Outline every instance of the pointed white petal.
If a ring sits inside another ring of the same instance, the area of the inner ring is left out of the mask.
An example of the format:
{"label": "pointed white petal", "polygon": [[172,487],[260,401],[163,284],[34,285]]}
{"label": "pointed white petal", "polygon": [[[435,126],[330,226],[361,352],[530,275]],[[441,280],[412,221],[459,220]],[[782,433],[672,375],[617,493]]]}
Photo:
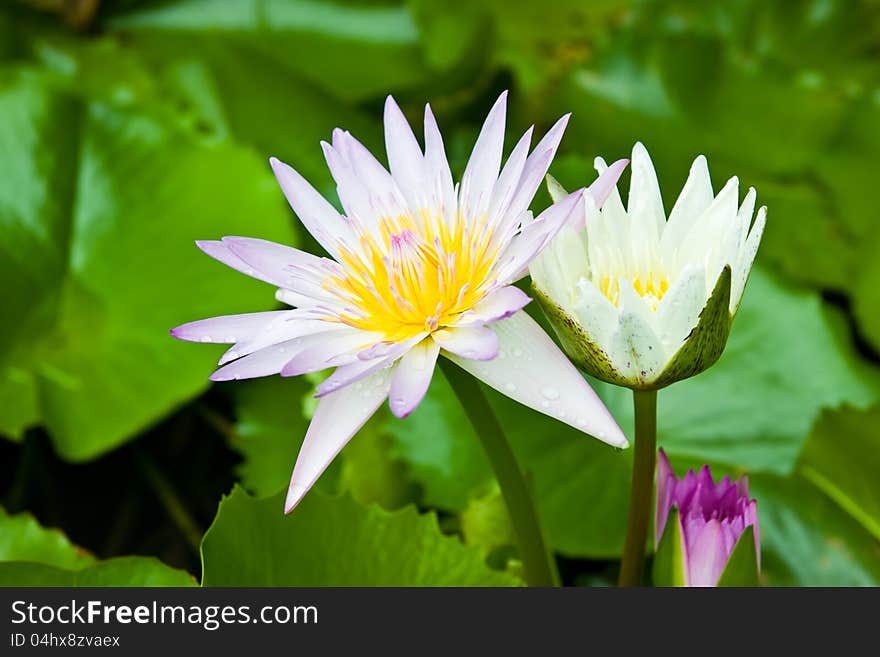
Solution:
{"label": "pointed white petal", "polygon": [[434,200],[434,205],[440,207],[446,217],[452,217],[457,209],[454,185],[441,134],[430,106],[426,104],[424,118],[425,150],[425,159],[431,195]]}
{"label": "pointed white petal", "polygon": [[307,230],[326,251],[335,257],[339,255],[339,241],[350,241],[353,236],[351,228],[347,222],[327,200],[322,196],[295,170],[272,156],[270,164],[289,204]]}
{"label": "pointed white petal", "polygon": [[766,207],[761,207],[758,211],[757,216],[741,255],[736,277],[732,283],[730,311],[734,312],[738,309],[748,277],[758,250],[766,222]]}
{"label": "pointed white petal", "polygon": [[499,340],[497,334],[490,328],[482,326],[447,327],[432,333],[433,339],[446,351],[468,359],[477,360],[490,360],[497,356],[499,348]]}
{"label": "pointed white petal", "polygon": [[509,208],[509,212],[514,215],[518,215],[529,207],[539,186],[546,175],[560,143],[571,114],[566,114],[557,121],[535,147],[526,161],[520,181],[518,190],[511,201]]}
{"label": "pointed white petal", "polygon": [[519,402],[549,416],[560,420],[607,443],[624,448],[629,443],[611,415],[582,376],[535,321],[524,312],[520,312],[495,325],[504,355],[489,361],[475,361],[453,355],[449,356],[455,363],[493,388]]}
{"label": "pointed white petal", "polygon": [[393,374],[389,398],[389,405],[392,412],[397,418],[405,418],[415,409],[424,397],[430,384],[440,347],[435,341],[429,338],[416,345],[402,357]]}
{"label": "pointed white petal", "polygon": [[666,222],[666,217],[661,195],[659,184],[653,164],[645,147],[639,142],[634,147],[632,153],[632,175],[627,207],[627,211],[635,230],[646,239],[657,242]]}
{"label": "pointed white petal", "polygon": [[656,311],[656,323],[661,341],[666,353],[674,355],[698,323],[700,314],[708,301],[705,268],[701,265],[687,265],[662,299]]}
{"label": "pointed white petal", "polygon": [[592,282],[584,278],[577,284],[576,289],[579,296],[569,311],[576,318],[586,334],[601,348],[608,350],[612,331],[616,328],[618,320],[618,310],[595,286]]}
{"label": "pointed white petal", "polygon": [[533,129],[531,126],[517,143],[505,164],[494,187],[488,214],[489,218],[489,223],[493,225],[506,215],[511,201],[517,192],[529,149]]}
{"label": "pointed white petal", "polygon": [[[622,298],[618,323],[609,340],[609,354],[614,368],[624,376],[632,380],[647,383],[652,381],[661,374],[667,360],[660,341],[641,308],[634,304],[624,307]],[[621,282],[622,297],[626,294],[623,282]]]}
{"label": "pointed white petal", "polygon": [[498,177],[501,163],[506,116],[506,105],[507,91],[500,95],[487,116],[462,177],[461,190],[461,206],[469,217],[480,217],[487,211],[491,198],[492,189]]}
{"label": "pointed white petal", "polygon": [[672,256],[694,223],[711,204],[714,197],[707,161],[704,155],[699,155],[692,164],[688,178],[672,210],[661,239],[661,251],[668,256]]}
{"label": "pointed white petal", "polygon": [[390,372],[386,369],[357,384],[328,395],[320,400],[307,432],[292,474],[285,505],[285,513],[292,511],[334,458],[350,439],[367,421],[387,397],[390,386]]}
{"label": "pointed white petal", "polygon": [[390,171],[401,191],[406,197],[412,209],[417,211],[428,203],[425,167],[425,160],[417,140],[409,124],[398,105],[392,97],[388,96],[386,100],[384,115],[385,141]]}
{"label": "pointed white petal", "polygon": [[297,344],[292,340],[269,346],[226,365],[215,371],[209,378],[213,381],[222,381],[248,379],[278,374],[287,362],[296,352]]}

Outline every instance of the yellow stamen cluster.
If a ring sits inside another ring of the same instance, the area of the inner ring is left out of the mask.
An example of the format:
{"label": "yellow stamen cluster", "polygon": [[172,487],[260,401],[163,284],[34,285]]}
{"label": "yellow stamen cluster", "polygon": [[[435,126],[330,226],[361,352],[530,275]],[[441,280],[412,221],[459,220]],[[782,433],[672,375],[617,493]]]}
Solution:
{"label": "yellow stamen cluster", "polygon": [[657,307],[669,288],[668,278],[663,274],[651,272],[645,277],[636,276],[631,279],[624,275],[603,275],[599,282],[599,289],[603,294],[615,307],[619,307],[621,280],[627,285],[631,283],[636,292],[651,306],[652,310],[656,311]]}
{"label": "yellow stamen cluster", "polygon": [[326,278],[324,287],[340,298],[347,307],[339,320],[351,326],[382,333],[388,341],[403,341],[426,331],[431,332],[450,324],[462,313],[472,308],[485,294],[491,267],[498,251],[484,220],[468,221],[459,214],[453,222],[426,211],[416,216],[410,214],[380,220],[376,230],[362,232],[356,248],[342,251],[339,259],[344,273]]}

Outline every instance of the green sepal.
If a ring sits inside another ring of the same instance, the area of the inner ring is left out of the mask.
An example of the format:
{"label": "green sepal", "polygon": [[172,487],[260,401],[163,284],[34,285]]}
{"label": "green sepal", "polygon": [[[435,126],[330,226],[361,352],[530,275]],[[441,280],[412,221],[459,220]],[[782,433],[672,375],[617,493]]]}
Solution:
{"label": "green sepal", "polygon": [[707,369],[719,359],[726,345],[730,333],[732,318],[729,310],[731,289],[731,268],[728,264],[721,272],[710,297],[700,314],[698,323],[679,350],[670,360],[665,368],[653,383],[652,387],[659,389],[677,381],[691,377]]}
{"label": "green sepal", "polygon": [[759,572],[754,534],[754,527],[750,524],[739,538],[717,583],[717,587],[756,587],[760,585],[759,578]]}
{"label": "green sepal", "polygon": [[610,356],[583,329],[579,322],[568,314],[537,287],[533,280],[532,287],[534,297],[542,308],[568,357],[582,371],[600,380],[617,385],[633,388],[633,381],[619,374],[612,364]]}
{"label": "green sepal", "polygon": [[669,512],[665,528],[658,547],[655,553],[652,570],[652,580],[655,587],[687,587],[684,541],[677,507],[672,507]]}

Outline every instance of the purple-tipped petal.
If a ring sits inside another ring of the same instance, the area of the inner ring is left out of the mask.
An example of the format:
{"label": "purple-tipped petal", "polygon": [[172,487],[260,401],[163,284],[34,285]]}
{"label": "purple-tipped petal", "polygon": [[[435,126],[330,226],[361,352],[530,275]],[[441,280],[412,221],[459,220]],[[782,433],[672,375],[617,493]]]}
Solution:
{"label": "purple-tipped petal", "polygon": [[390,375],[386,369],[363,381],[362,389],[346,388],[321,398],[306,434],[293,471],[285,504],[285,513],[291,512],[343,447],[374,413],[387,397],[390,386]]}
{"label": "purple-tipped petal", "polygon": [[228,245],[218,240],[197,240],[196,244],[198,248],[211,257],[228,266],[236,270],[249,276],[267,283],[272,283],[272,280],[264,274],[260,272],[237,256],[229,249]]}
{"label": "purple-tipped petal", "polygon": [[270,346],[243,357],[228,364],[215,371],[209,378],[215,382],[248,379],[278,374],[287,362],[296,351],[297,345],[293,340]]}
{"label": "purple-tipped petal", "polygon": [[497,334],[491,329],[483,326],[448,327],[437,331],[431,337],[446,351],[466,359],[483,361],[493,359],[498,355],[499,341]]}
{"label": "purple-tipped petal", "polygon": [[520,234],[513,239],[494,265],[495,276],[502,285],[514,282],[523,276],[530,263],[569,220],[573,213],[582,214],[583,190],[578,190],[551,206],[524,228]]}
{"label": "purple-tipped petal", "polygon": [[629,159],[621,159],[616,161],[607,168],[587,189],[587,193],[592,197],[597,208],[601,208],[616,185],[619,179],[629,162]]}
{"label": "purple-tipped petal", "polygon": [[170,330],[171,335],[181,340],[195,342],[231,344],[245,339],[266,327],[273,321],[285,315],[291,311],[269,311],[235,315],[220,316],[187,323]]}
{"label": "purple-tipped petal", "polygon": [[324,288],[324,281],[328,275],[339,275],[339,264],[331,260],[322,258],[297,249],[266,240],[241,237],[224,237],[223,242],[233,254],[262,274],[270,282],[282,288],[288,289],[317,301],[327,301],[335,304],[339,300]]}
{"label": "purple-tipped petal", "polygon": [[397,418],[405,418],[415,409],[424,397],[430,384],[440,348],[438,344],[432,339],[426,339],[413,347],[400,360],[394,372],[392,379],[389,398],[389,405],[392,412]]}
{"label": "purple-tipped petal", "polygon": [[[382,354],[371,358],[363,358],[364,351],[358,353],[358,358],[351,363],[337,367],[335,371],[317,387],[315,396],[319,398],[359,381],[371,375],[380,370],[391,366],[394,362],[425,337],[428,333],[422,333],[403,343],[394,344],[383,350]],[[370,348],[365,351],[375,351]]]}
{"label": "purple-tipped petal", "polygon": [[658,545],[672,505],[678,507],[685,550],[685,572],[688,586],[715,586],[737,543],[747,527],[752,526],[755,534],[755,548],[760,568],[760,544],[755,500],[748,500],[747,487],[742,480],[734,482],[727,476],[715,484],[708,466],[703,466],[696,474],[692,469],[681,479],[676,478],[664,452],[659,450],[657,472],[655,541]]}
{"label": "purple-tipped petal", "polygon": [[354,329],[311,335],[300,339],[306,346],[300,349],[294,357],[290,359],[281,371],[281,375],[287,377],[323,370],[335,366],[343,365],[357,361],[357,353],[369,345],[375,343],[381,336]]}
{"label": "purple-tipped petal", "polygon": [[508,206],[508,212],[515,216],[528,209],[538,189],[545,177],[564,133],[571,115],[567,113],[557,121],[535,147],[525,163],[519,184],[519,188]]}
{"label": "purple-tipped petal", "polygon": [[456,325],[463,326],[491,324],[507,318],[520,310],[531,301],[530,297],[517,287],[513,286],[506,286],[497,289],[490,293],[482,300],[475,305],[472,310],[462,314]]}
{"label": "purple-tipped petal", "polygon": [[521,403],[617,447],[628,447],[628,441],[611,415],[586,381],[538,324],[523,311],[492,326],[500,339],[500,349],[506,356],[487,361],[476,361],[454,355],[448,355],[455,363],[491,387]]}

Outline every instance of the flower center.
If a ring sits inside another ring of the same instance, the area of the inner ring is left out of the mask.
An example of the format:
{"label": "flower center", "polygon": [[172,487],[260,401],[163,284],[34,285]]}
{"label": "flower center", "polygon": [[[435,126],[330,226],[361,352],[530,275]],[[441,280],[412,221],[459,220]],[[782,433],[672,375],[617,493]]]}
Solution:
{"label": "flower center", "polygon": [[379,220],[378,230],[361,232],[356,248],[340,253],[343,274],[326,278],[324,287],[347,304],[339,320],[356,328],[383,333],[388,341],[403,341],[426,331],[431,332],[453,323],[460,314],[472,308],[485,294],[491,267],[497,252],[484,221],[467,221],[459,213],[451,223],[440,215],[424,211],[417,217],[410,214]]}
{"label": "flower center", "polygon": [[618,307],[620,299],[620,290],[621,282],[632,285],[635,290],[650,306],[652,310],[656,311],[657,307],[669,288],[669,281],[665,274],[654,272],[648,272],[646,276],[637,275],[633,277],[624,274],[616,275],[603,275],[600,279],[599,289],[614,306]]}

